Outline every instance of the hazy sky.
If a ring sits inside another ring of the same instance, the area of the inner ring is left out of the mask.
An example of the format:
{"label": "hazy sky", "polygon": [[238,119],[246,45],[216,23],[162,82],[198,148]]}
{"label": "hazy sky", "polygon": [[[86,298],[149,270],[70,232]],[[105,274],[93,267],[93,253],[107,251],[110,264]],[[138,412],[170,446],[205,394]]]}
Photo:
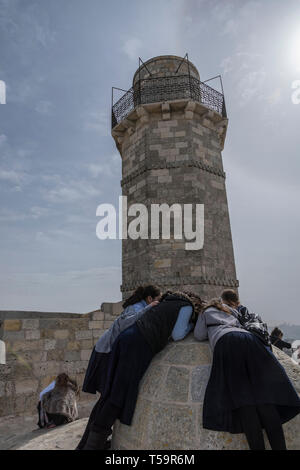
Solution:
{"label": "hazy sky", "polygon": [[242,301],[273,325],[284,321],[298,323],[299,263],[299,234],[300,230],[299,195],[300,106],[292,103],[292,83],[300,78],[300,2],[275,0],[252,1],[242,0],[111,0],[0,0],[0,77],[7,85],[7,104],[0,107],[0,309],[86,312],[96,308],[104,301],[120,300],[121,268],[121,245],[119,241],[101,241],[96,238],[96,207],[102,203],[116,204],[120,193],[121,161],[110,133],[111,86],[129,89],[140,55],[144,61],[154,56],[168,54],[183,56],[187,52],[204,80],[222,73],[229,121],[229,126],[223,155],[237,270]]}

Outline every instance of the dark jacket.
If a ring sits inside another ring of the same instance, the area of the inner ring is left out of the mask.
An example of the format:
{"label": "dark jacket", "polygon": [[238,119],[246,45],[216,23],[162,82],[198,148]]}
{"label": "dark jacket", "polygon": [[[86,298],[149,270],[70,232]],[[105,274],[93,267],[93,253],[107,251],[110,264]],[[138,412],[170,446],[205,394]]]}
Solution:
{"label": "dark jacket", "polygon": [[171,336],[172,331],[176,322],[181,307],[189,305],[193,305],[189,300],[176,294],[170,294],[161,302],[156,306],[147,311],[137,320],[136,324],[150,347],[153,353],[156,354],[162,350],[166,345]]}
{"label": "dark jacket", "polygon": [[290,349],[291,348],[291,344],[280,339],[279,337],[275,336],[270,336],[271,342],[273,345],[282,350],[284,348]]}

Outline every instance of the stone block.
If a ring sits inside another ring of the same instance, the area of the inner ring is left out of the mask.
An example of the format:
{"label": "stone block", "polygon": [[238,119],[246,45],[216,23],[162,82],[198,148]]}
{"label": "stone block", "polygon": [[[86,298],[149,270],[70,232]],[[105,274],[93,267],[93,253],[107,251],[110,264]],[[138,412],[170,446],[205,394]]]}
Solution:
{"label": "stone block", "polygon": [[34,330],[39,328],[39,319],[23,319],[22,322],[23,329]]}
{"label": "stone block", "polygon": [[140,384],[140,393],[143,397],[152,399],[156,398],[160,390],[162,383],[165,381],[169,367],[162,365],[156,365],[156,366],[147,370]]}
{"label": "stone block", "polygon": [[34,364],[33,365],[33,369],[35,377],[41,377],[51,375],[56,375],[56,376],[60,373],[62,365],[61,362],[57,361],[49,361],[45,362],[38,362]]}
{"label": "stone block", "polygon": [[81,346],[81,342],[77,341],[72,341],[67,343],[67,350],[70,351],[75,350],[79,350]]}
{"label": "stone block", "polygon": [[31,379],[29,380],[25,380],[20,382],[16,382],[15,386],[17,395],[24,394],[36,393],[38,389],[38,381],[36,380]]}
{"label": "stone block", "polygon": [[80,351],[76,351],[72,350],[74,351],[66,351],[64,357],[65,361],[80,361],[81,359],[81,355]]}
{"label": "stone block", "polygon": [[104,320],[107,321],[115,321],[116,317],[117,316],[107,313],[105,313],[105,315]]}
{"label": "stone block", "polygon": [[172,181],[172,176],[159,176],[158,179],[158,183],[171,183]]}
{"label": "stone block", "polygon": [[171,267],[171,259],[159,259],[154,262],[154,267],[157,268],[166,268]]}
{"label": "stone block", "polygon": [[93,313],[92,318],[95,321],[99,321],[104,320],[104,312],[100,311],[98,312]]}
{"label": "stone block", "polygon": [[[58,349],[67,350],[67,346],[69,341],[68,339],[56,339],[56,348]],[[68,338],[71,339],[73,340],[73,338]]]}
{"label": "stone block", "polygon": [[179,344],[175,344],[174,347],[167,352],[164,361],[165,363],[178,364],[192,366],[207,365],[211,363],[211,351],[207,342],[199,342],[199,344],[195,342],[190,344],[184,344],[183,348],[183,343]]}
{"label": "stone block", "polygon": [[37,330],[25,330],[25,339],[28,340],[35,340],[40,339],[40,330],[36,329]]}
{"label": "stone block", "polygon": [[65,353],[64,350],[55,348],[55,349],[47,351],[47,360],[50,361],[64,361],[64,357]]}
{"label": "stone block", "polygon": [[90,321],[89,323],[89,327],[90,331],[92,329],[102,329],[103,327],[104,322],[102,321]]}
{"label": "stone block", "polygon": [[18,352],[34,350],[41,350],[43,347],[43,340],[32,340],[28,341],[24,340],[26,341],[17,341],[12,343],[12,351]]}
{"label": "stone block", "polygon": [[91,355],[92,349],[87,349],[89,350],[82,350],[80,354],[81,354],[80,359],[83,361],[89,361]]}
{"label": "stone block", "polygon": [[3,341],[8,342],[20,341],[25,340],[25,331],[23,330],[15,331],[7,330],[3,332]]}
{"label": "stone block", "polygon": [[198,402],[203,403],[206,389],[210,374],[211,370],[211,365],[206,365],[204,366],[199,366],[194,368],[192,372],[191,385],[191,398],[193,402]]}
{"label": "stone block", "polygon": [[41,335],[41,339],[53,339],[54,337],[54,330],[52,329],[46,329],[48,330],[43,329],[41,330],[40,331]]}
{"label": "stone block", "polygon": [[113,322],[114,321],[104,321],[104,326],[103,324],[104,329],[106,329],[110,328]]}
{"label": "stone block", "polygon": [[152,407],[152,412],[149,418],[149,428],[147,441],[144,441],[144,449],[169,450],[175,450],[196,449],[196,424],[195,415],[191,406],[187,406],[167,404],[157,404]]}
{"label": "stone block", "polygon": [[21,320],[9,319],[5,319],[3,325],[4,331],[17,331],[21,330],[22,325]]}
{"label": "stone block", "polygon": [[187,402],[189,393],[189,378],[190,372],[185,368],[172,366],[168,371],[164,386],[161,390],[160,398],[164,401],[173,402],[171,401],[182,402]]}
{"label": "stone block", "polygon": [[84,340],[80,341],[80,350],[84,350],[89,349],[91,350],[93,346],[93,340],[91,339],[87,340]]}
{"label": "stone block", "polygon": [[50,350],[55,349],[56,345],[56,340],[49,339],[45,339],[44,342],[44,347],[46,351]]}
{"label": "stone block", "polygon": [[65,339],[69,337],[69,331],[67,330],[55,330],[54,333],[54,338],[57,339]]}
{"label": "stone block", "polygon": [[168,121],[164,122],[166,121],[161,122],[163,121],[158,121],[158,128],[164,128],[177,127],[178,125],[178,121],[176,120],[168,120],[170,121]]}
{"label": "stone block", "polygon": [[93,337],[93,333],[92,330],[86,330],[82,331],[79,331],[75,332],[75,338],[78,340],[87,339],[91,339]]}
{"label": "stone block", "polygon": [[[220,190],[224,190],[225,192],[225,185],[223,181],[219,181],[211,180],[211,185],[212,187]],[[227,205],[226,207],[226,212],[227,210]]]}
{"label": "stone block", "polygon": [[[111,311],[110,313],[115,316],[119,316],[123,310],[122,303],[124,302],[120,301],[119,302],[111,303]],[[107,313],[109,313],[108,311]]]}

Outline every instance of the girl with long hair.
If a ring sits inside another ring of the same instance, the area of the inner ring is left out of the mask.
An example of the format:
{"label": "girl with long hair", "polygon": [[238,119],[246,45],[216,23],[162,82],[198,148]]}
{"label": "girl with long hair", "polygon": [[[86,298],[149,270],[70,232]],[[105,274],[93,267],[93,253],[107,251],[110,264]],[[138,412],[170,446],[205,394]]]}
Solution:
{"label": "girl with long hair", "polygon": [[238,319],[238,313],[239,299],[236,293],[230,295],[226,290],[219,299],[214,299],[207,304],[198,318],[194,331],[195,337],[201,341],[208,339],[213,352],[213,362],[210,376],[204,397],[203,414],[203,427],[207,429],[232,433],[245,433],[249,446],[251,450],[265,450],[265,445],[262,429],[265,428],[272,450],[285,450],[286,446],[282,425],[297,415],[300,411],[300,400],[284,369],[274,356],[270,348],[258,337],[249,331],[244,330]]}
{"label": "girl with long hair", "polygon": [[139,384],[142,377],[154,356],[165,347],[171,337],[175,340],[181,339],[194,328],[191,323],[194,311],[201,303],[201,299],[192,297],[184,293],[174,293],[168,292],[161,300],[159,304],[146,311],[135,323],[120,334],[114,343],[109,361],[107,379],[102,401],[96,412],[86,443],[82,450],[100,450],[105,448],[106,440],[116,419],[127,425],[131,424],[137,398]]}
{"label": "girl with long hair", "polygon": [[76,397],[79,395],[79,388],[77,382],[73,380],[65,373],[61,373],[56,378],[50,390],[42,394],[40,405],[40,416],[43,415],[43,424],[39,427],[54,427],[74,421],[78,417],[78,413]]}

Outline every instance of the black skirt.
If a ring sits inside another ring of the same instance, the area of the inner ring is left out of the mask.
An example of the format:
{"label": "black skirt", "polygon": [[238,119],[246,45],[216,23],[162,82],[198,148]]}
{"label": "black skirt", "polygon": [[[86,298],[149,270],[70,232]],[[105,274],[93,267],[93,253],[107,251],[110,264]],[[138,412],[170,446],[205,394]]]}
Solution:
{"label": "black skirt", "polygon": [[102,398],[121,409],[118,419],[123,423],[130,426],[134,412],[138,394],[139,384],[154,355],[136,324],[121,332],[115,341],[108,362],[105,390]]}
{"label": "black skirt", "polygon": [[275,405],[279,413],[282,424],[288,421],[300,413],[300,399],[285,371],[269,348],[264,345],[255,335],[243,332],[229,332],[220,338],[215,347],[212,368],[205,394],[203,409],[203,427],[212,430],[229,432],[234,434],[243,432],[239,416],[238,409],[244,406],[267,404]]}
{"label": "black skirt", "polygon": [[82,388],[83,391],[89,393],[96,394],[97,390],[102,396],[104,391],[106,382],[107,373],[107,369],[111,353],[101,353],[96,351],[94,346],[89,362],[84,381]]}

